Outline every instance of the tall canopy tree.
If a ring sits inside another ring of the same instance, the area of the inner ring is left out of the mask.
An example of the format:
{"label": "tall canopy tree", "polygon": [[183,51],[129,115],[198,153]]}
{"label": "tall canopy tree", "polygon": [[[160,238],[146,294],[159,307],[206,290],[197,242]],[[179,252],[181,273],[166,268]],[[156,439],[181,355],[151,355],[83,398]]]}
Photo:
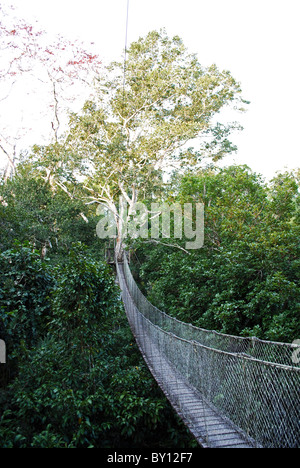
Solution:
{"label": "tall canopy tree", "polygon": [[[180,37],[169,38],[163,30],[152,32],[132,44],[127,52],[126,75],[124,75],[124,63],[113,63],[106,67],[104,75],[98,78],[98,102],[86,102],[82,115],[71,115],[70,132],[63,145],[63,153],[69,155],[64,166],[70,176],[70,160],[74,171],[79,170],[87,176],[86,187],[90,203],[104,204],[113,213],[118,231],[117,254],[121,254],[124,221],[118,200],[121,194],[129,205],[128,217],[132,214],[141,189],[145,190],[149,184],[154,185],[163,171],[175,165],[179,169],[199,165],[205,156],[210,156],[216,161],[235,148],[227,138],[236,124],[223,125],[217,122],[215,117],[224,107],[230,105],[242,111],[245,102],[241,97],[241,88],[228,71],[221,71],[214,65],[208,68],[203,68],[195,55],[189,54]],[[60,184],[64,170],[60,161],[59,163]],[[202,143],[194,142],[201,137]]]}

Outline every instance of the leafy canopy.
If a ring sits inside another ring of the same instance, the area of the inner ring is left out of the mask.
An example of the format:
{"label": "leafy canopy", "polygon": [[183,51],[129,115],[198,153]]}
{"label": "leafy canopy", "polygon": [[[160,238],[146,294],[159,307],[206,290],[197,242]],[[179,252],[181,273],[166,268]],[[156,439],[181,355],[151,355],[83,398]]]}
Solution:
{"label": "leafy canopy", "polygon": [[[34,158],[38,160],[37,164],[46,171],[48,180],[68,191],[67,182],[77,181],[79,175],[85,179],[84,186],[87,203],[104,204],[113,213],[118,230],[118,242],[122,244],[122,208],[118,205],[120,194],[125,198],[132,211],[142,192],[151,192],[161,185],[163,172],[173,167],[184,170],[192,166],[199,166],[206,156],[217,160],[236,149],[228,138],[236,124],[222,124],[216,121],[216,117],[224,107],[230,106],[242,111],[246,101],[242,100],[240,86],[228,71],[221,71],[214,65],[207,68],[202,67],[195,55],[189,53],[179,37],[169,38],[165,30],[151,32],[145,37],[131,44],[127,54],[126,71],[124,76],[124,63],[112,62],[97,79],[98,102],[87,101],[81,114],[71,114],[69,131],[64,141],[46,148],[35,148]],[[117,253],[122,250],[118,244]]]}
{"label": "leafy canopy", "polygon": [[[224,107],[230,104],[236,105],[242,110],[241,88],[228,71],[221,71],[214,65],[206,69],[201,66],[196,56],[188,52],[180,38],[169,39],[164,31],[154,31],[132,44],[128,51],[125,81],[122,63],[113,63],[106,68],[106,74],[98,78],[99,103],[87,102],[82,116],[73,115],[71,121],[71,130],[68,141],[82,156],[92,162],[93,174],[102,186],[138,185],[145,184],[153,174],[154,168],[164,168],[175,159],[182,165],[188,163],[198,163],[206,154],[213,155],[215,161],[232,149],[227,138],[230,128],[217,124],[213,125],[213,117]],[[187,143],[203,134],[212,137],[204,143],[204,147],[196,152],[185,148]]]}
{"label": "leafy canopy", "polygon": [[176,201],[182,203],[201,200],[205,205],[205,236],[204,247],[187,255],[181,251],[159,246],[154,250],[152,246],[136,243],[142,285],[151,302],[163,310],[185,322],[235,335],[254,336],[274,341],[291,342],[299,337],[299,178],[293,173],[279,174],[269,185],[265,184],[259,176],[243,166],[234,166],[219,170],[205,170],[175,179],[170,195]]}

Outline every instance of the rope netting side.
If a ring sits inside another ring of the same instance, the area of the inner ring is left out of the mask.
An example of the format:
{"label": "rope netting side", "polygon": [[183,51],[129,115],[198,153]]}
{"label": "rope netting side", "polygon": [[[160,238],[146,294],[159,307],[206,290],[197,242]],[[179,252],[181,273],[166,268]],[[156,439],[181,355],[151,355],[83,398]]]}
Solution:
{"label": "rope netting side", "polygon": [[294,363],[292,361],[293,354],[300,346],[295,344],[283,343],[261,340],[255,337],[239,337],[221,333],[211,330],[203,329],[181,321],[168,315],[152,305],[142,293],[138,287],[131,272],[125,255],[124,258],[124,270],[129,290],[138,308],[144,316],[148,318],[150,321],[166,331],[171,331],[176,335],[185,339],[196,341],[206,346],[228,352],[238,353],[242,353],[256,359],[300,368],[300,362]]}
{"label": "rope netting side", "polygon": [[241,338],[201,329],[179,321],[169,316],[152,305],[143,295],[134,280],[125,257],[124,262],[124,273],[128,289],[137,309],[133,313],[139,333],[148,337],[149,353],[152,342],[161,354],[181,376],[221,413],[261,446],[267,447],[300,448],[300,401],[299,397],[300,379],[300,366],[291,365],[291,359],[295,346],[286,344],[263,341],[251,338]]}

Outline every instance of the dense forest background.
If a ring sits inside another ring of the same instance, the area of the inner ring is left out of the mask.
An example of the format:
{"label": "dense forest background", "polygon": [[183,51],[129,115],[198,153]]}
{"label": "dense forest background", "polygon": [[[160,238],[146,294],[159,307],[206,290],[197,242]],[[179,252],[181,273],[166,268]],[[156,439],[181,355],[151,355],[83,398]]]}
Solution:
{"label": "dense forest background", "polygon": [[[96,237],[97,218],[94,209],[77,200],[73,200],[62,190],[55,190],[28,163],[19,167],[14,178],[1,185],[0,334],[7,344],[8,365],[1,367],[1,407],[0,438],[2,447],[193,447],[194,442],[176,417],[142,361],[127,323],[113,271],[104,261],[106,243]],[[205,205],[205,243],[203,248],[188,254],[179,248],[131,240],[132,266],[143,290],[157,306],[183,321],[227,333],[245,336],[250,335],[271,340],[291,342],[299,335],[299,174],[280,174],[269,185],[247,167],[234,166],[223,169],[211,168],[183,176],[174,176],[164,188],[163,201],[202,201]]]}
{"label": "dense forest background", "polygon": [[[241,88],[228,72],[220,72],[215,65],[203,70],[194,55],[188,54],[179,38],[168,39],[165,32],[152,32],[128,49],[127,82],[123,82],[123,64],[113,64],[106,69],[107,75],[97,79],[97,99],[87,101],[81,113],[70,113],[68,130],[61,132],[60,96],[68,80],[77,78],[76,66],[85,77],[91,64],[99,65],[97,57],[77,50],[80,59],[67,62],[73,71],[67,74],[51,62],[52,74],[48,74],[52,88],[52,143],[43,146],[37,145],[22,154],[19,163],[7,137],[1,150],[8,156],[8,164],[0,182],[0,337],[7,344],[7,364],[0,367],[0,446],[4,448],[51,448],[194,447],[196,443],[176,416],[147,369],[135,344],[122,305],[113,267],[106,265],[105,256],[108,242],[97,237],[97,206],[104,203],[119,218],[118,196],[123,195],[131,208],[138,199],[150,207],[151,203],[203,203],[205,208],[204,248],[188,252],[183,249],[186,239],[121,239],[131,253],[131,267],[143,291],[156,306],[183,321],[225,333],[277,341],[290,342],[300,337],[299,310],[299,196],[300,170],[279,174],[269,182],[245,166],[218,167],[218,161],[236,149],[228,139],[231,132],[238,124],[221,124],[214,120],[224,106],[233,105],[241,112],[247,102],[240,98]],[[43,57],[54,54],[50,48],[37,49],[32,28],[6,29],[8,40],[17,37],[39,64],[50,65]],[[25,71],[23,64],[12,71],[12,77]],[[187,146],[190,140],[194,142],[194,148]]]}

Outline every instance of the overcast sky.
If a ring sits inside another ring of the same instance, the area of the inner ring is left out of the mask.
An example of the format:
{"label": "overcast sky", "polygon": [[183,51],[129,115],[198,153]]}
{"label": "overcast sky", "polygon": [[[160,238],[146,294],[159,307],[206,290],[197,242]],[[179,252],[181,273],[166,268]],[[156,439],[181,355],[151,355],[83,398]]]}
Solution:
{"label": "overcast sky", "polygon": [[[299,132],[300,120],[299,116],[300,102],[299,83],[300,73],[300,35],[299,20],[300,4],[299,0],[129,0],[129,20],[128,39],[129,43],[145,35],[151,30],[165,27],[169,36],[180,35],[190,52],[197,54],[200,62],[205,66],[216,63],[219,68],[229,70],[242,86],[244,98],[251,101],[247,114],[237,117],[244,127],[242,134],[235,137],[234,141],[239,147],[238,153],[232,158],[226,158],[226,163],[233,161],[239,164],[247,164],[254,170],[270,178],[277,170],[300,167]],[[38,20],[41,29],[55,33],[60,33],[69,39],[78,38],[82,40],[95,42],[99,55],[105,60],[118,59],[124,49],[127,0],[1,0],[1,4],[6,5],[13,4],[27,22]]]}

